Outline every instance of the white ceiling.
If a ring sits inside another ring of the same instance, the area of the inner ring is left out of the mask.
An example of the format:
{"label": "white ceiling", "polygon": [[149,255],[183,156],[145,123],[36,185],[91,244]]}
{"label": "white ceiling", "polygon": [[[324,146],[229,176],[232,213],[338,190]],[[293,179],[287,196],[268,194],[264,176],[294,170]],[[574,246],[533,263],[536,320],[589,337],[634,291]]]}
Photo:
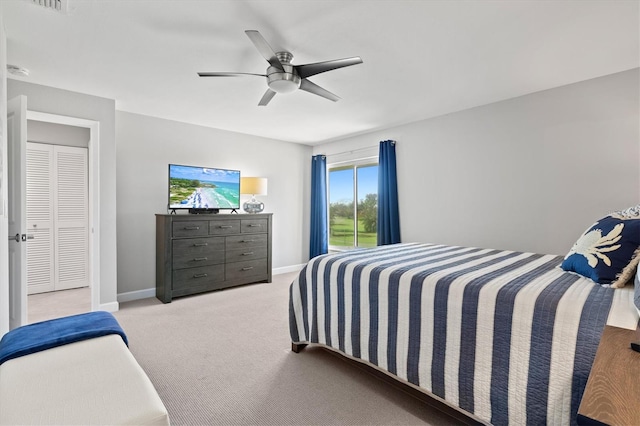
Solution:
{"label": "white ceiling", "polygon": [[[313,144],[385,128],[634,68],[640,66],[640,9],[638,0],[544,1],[504,0],[345,1],[277,0],[250,1],[124,0],[68,0],[68,13],[53,12],[26,0],[2,0],[2,6],[8,46],[8,63],[30,69],[30,76],[22,80],[117,100],[115,109],[287,141]],[[268,64],[243,32],[248,29],[259,30],[275,51],[288,50],[294,54],[294,65],[360,55],[365,63],[313,76],[310,80],[343,98],[335,103],[302,91],[276,96],[267,107],[256,106],[267,87],[264,77],[199,78],[197,71],[223,71],[265,73]]]}

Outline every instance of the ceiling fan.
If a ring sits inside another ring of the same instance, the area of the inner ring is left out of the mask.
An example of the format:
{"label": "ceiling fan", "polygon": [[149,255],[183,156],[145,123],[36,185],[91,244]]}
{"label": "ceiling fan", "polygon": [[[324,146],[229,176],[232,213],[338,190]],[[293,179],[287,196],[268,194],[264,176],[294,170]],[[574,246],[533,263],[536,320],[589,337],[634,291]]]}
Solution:
{"label": "ceiling fan", "polygon": [[244,31],[260,53],[270,65],[264,74],[225,72],[198,72],[199,77],[222,77],[245,76],[243,75],[266,77],[268,88],[258,104],[260,106],[266,106],[277,93],[289,93],[299,89],[325,98],[335,102],[341,98],[312,82],[307,78],[320,73],[362,63],[362,58],[354,57],[300,65],[291,65],[293,55],[288,51],[275,52],[260,33],[254,29]]}

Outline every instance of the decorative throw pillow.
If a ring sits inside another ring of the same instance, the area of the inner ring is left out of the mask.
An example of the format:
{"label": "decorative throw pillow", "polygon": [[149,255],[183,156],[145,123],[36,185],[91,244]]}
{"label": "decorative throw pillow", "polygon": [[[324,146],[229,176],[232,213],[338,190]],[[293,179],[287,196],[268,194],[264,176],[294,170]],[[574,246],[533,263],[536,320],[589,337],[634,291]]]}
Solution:
{"label": "decorative throw pillow", "polygon": [[613,212],[609,215],[615,217],[622,219],[636,219],[640,218],[640,204],[635,206],[627,208],[628,209]]}
{"label": "decorative throw pillow", "polygon": [[573,246],[561,264],[562,270],[575,272],[591,279],[600,284],[609,284],[616,289],[622,287],[633,278],[640,261],[640,205],[621,211],[615,212],[603,218],[588,229],[584,233]]}

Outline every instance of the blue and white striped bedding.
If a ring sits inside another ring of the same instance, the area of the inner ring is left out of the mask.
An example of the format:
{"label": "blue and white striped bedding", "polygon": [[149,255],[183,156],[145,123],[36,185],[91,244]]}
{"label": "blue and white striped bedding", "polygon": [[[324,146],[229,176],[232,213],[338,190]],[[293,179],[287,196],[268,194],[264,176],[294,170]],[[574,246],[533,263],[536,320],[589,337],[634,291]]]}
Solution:
{"label": "blue and white striped bedding", "polygon": [[316,257],[309,262],[290,287],[290,330],[293,343],[315,343],[327,346],[370,364],[443,400],[482,421],[494,424],[575,424],[578,407],[612,302],[614,290],[558,268],[562,260],[559,256],[428,244],[397,244]]}

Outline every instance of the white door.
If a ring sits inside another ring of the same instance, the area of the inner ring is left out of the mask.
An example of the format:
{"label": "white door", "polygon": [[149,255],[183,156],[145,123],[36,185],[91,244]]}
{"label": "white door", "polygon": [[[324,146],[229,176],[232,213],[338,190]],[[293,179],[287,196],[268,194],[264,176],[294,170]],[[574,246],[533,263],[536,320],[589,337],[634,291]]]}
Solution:
{"label": "white door", "polygon": [[27,274],[28,294],[33,294],[89,286],[88,227],[88,177],[87,148],[27,142],[27,228],[34,238],[29,243],[27,249]]}
{"label": "white door", "polygon": [[54,219],[53,223],[55,248],[55,290],[85,287],[89,285],[88,228],[88,161],[86,148],[66,146],[55,146],[53,151],[54,165]]}
{"label": "white door", "polygon": [[27,101],[26,96],[20,96],[7,101],[7,139],[8,163],[7,167],[8,175],[8,215],[9,237],[16,238],[9,241],[9,298],[10,306],[9,313],[10,329],[26,324],[27,304],[26,265],[26,153],[27,119],[26,121]]}
{"label": "white door", "polygon": [[53,200],[53,188],[54,183],[53,168],[53,146],[44,144],[27,142],[27,171],[26,175],[27,199],[27,228],[34,237],[27,246],[27,282],[28,294],[33,294],[54,291],[54,263]]}

